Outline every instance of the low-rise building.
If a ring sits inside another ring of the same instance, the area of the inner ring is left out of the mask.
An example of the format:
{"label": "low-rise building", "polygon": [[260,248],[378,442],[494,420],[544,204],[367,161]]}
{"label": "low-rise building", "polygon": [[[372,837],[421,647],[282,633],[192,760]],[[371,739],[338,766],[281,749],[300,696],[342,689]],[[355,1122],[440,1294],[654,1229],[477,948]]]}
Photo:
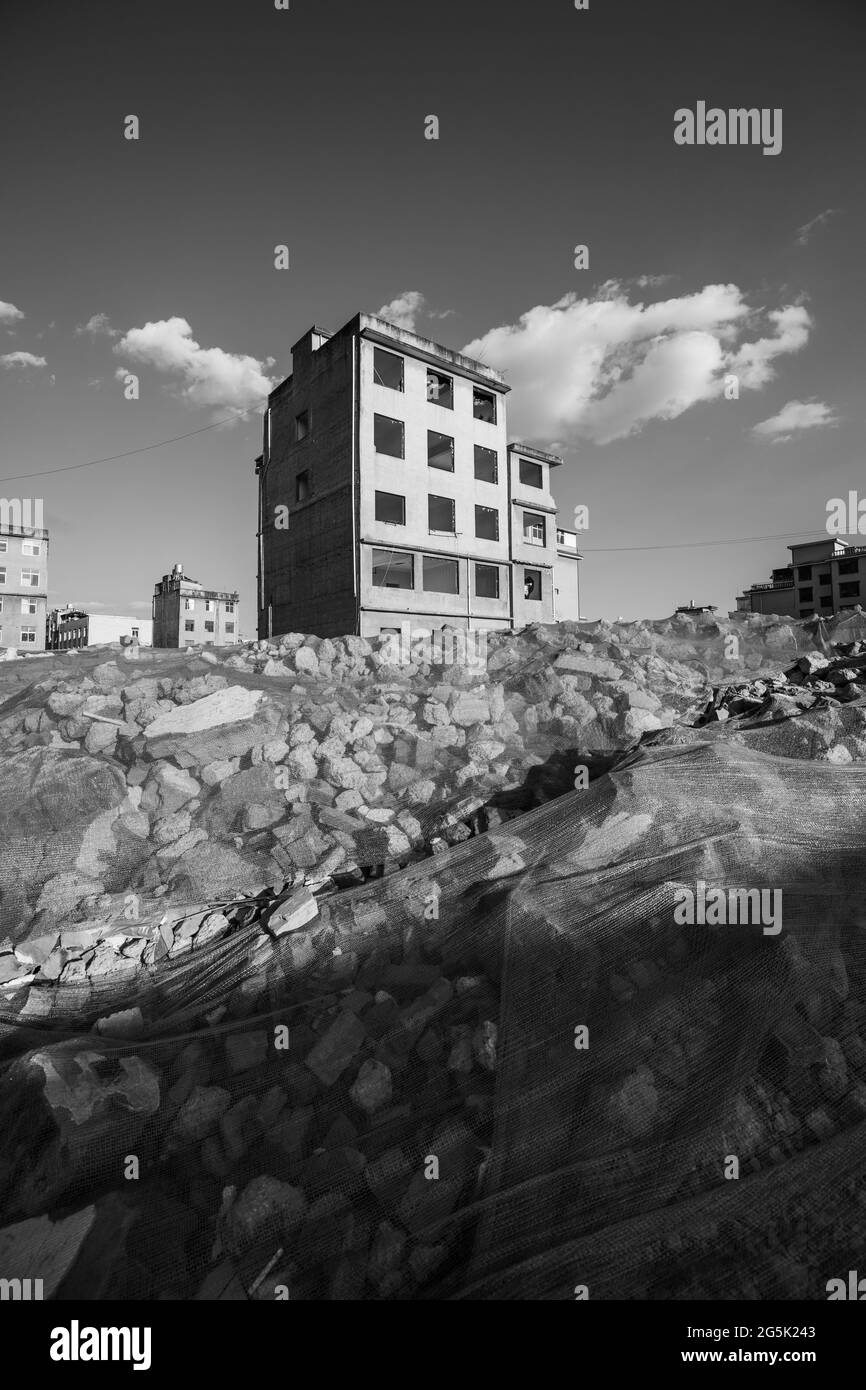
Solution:
{"label": "low-rise building", "polygon": [[182,648],[191,645],[234,645],[240,641],[238,592],[207,589],[204,585],[184,574],[182,564],[178,563],[156,584],[153,600],[153,645],[157,647]]}
{"label": "low-rise building", "polygon": [[93,612],[71,607],[53,609],[48,616],[46,636],[46,647],[50,650],[69,650],[120,642],[149,647],[152,643],[153,619]]}
{"label": "low-rise building", "polygon": [[866,595],[866,546],[852,546],[834,536],[816,541],[799,543],[788,547],[791,552],[791,563],[772,571],[770,582],[752,585],[736,598],[737,610],[765,613],[802,618],[831,615],[861,606]]}

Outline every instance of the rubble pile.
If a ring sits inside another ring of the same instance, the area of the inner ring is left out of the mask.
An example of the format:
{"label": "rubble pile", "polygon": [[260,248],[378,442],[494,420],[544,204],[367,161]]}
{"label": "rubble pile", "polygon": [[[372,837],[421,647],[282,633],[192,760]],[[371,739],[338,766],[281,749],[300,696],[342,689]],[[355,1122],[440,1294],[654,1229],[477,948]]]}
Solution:
{"label": "rubble pile", "polygon": [[[576,763],[605,768],[611,756],[673,728],[688,738],[725,663],[725,640],[737,635],[740,667],[760,672],[785,652],[811,646],[811,633],[779,620],[703,622],[681,614],[665,623],[535,627],[518,634],[488,634],[484,665],[433,662],[423,643],[410,650],[405,664],[393,664],[391,643],[375,647],[360,637],[326,640],[296,635],[238,650],[137,654],[75,654],[25,664],[29,683],[13,670],[13,693],[0,707],[0,734],[5,754],[0,771],[0,976],[37,962],[8,959],[18,945],[99,919],[111,893],[167,894],[171,903],[217,900],[269,884],[339,881],[342,886],[454,844],[572,788]],[[864,757],[862,710],[852,704],[841,759]],[[69,957],[69,979],[80,972],[75,957]],[[122,959],[146,948],[123,945]]]}
{"label": "rubble pile", "polygon": [[[848,627],[682,617],[661,623],[541,627],[489,638],[484,669],[433,661],[422,645],[407,662],[393,662],[393,645],[294,637],[222,652],[63,655],[0,679],[0,1112],[0,1274],[45,1268],[50,1297],[249,1299],[572,1298],[576,1266],[596,1297],[804,1297],[848,1255],[866,1119],[866,957],[862,948],[866,718],[857,680],[866,670],[866,642]],[[784,931],[679,924],[672,895],[698,881],[784,888]],[[741,1182],[726,1183],[725,1156],[741,1161]]]}

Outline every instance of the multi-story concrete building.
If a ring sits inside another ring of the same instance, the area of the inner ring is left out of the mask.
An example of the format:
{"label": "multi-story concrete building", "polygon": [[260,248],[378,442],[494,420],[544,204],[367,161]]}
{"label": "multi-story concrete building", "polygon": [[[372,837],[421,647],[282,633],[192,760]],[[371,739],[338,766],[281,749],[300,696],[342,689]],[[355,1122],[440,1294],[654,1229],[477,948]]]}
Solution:
{"label": "multi-story concrete building", "polygon": [[[46,630],[49,532],[39,525],[20,524],[20,510],[10,514],[10,505],[4,498],[0,514],[0,647],[25,651],[44,651]],[[36,520],[41,520],[41,500],[38,504]]]}
{"label": "multi-story concrete building", "polygon": [[148,647],[152,645],[153,619],[98,613],[67,607],[52,610],[47,619],[46,645],[49,650],[68,650],[126,641]]}
{"label": "multi-story concrete building", "polygon": [[155,588],[153,599],[153,647],[181,648],[190,645],[233,645],[239,642],[239,592],[210,590],[183,573],[182,565],[177,563],[170,574],[165,574]]}
{"label": "multi-story concrete building", "polygon": [[328,635],[393,633],[408,619],[416,628],[502,629],[556,617],[555,570],[558,548],[550,470],[562,461],[535,449],[506,443],[506,381],[491,368],[369,314],[358,314],[333,336],[313,327],[292,347],[292,374],[270,394],[264,425],[263,453],[256,461],[259,490],[258,630],[260,638],[295,630]]}
{"label": "multi-story concrete building", "polygon": [[832,615],[861,605],[866,594],[866,546],[852,546],[834,536],[816,541],[800,543],[788,547],[791,552],[791,562],[786,566],[774,569],[769,583],[753,585],[736,598],[738,611],[753,611],[801,618]]}

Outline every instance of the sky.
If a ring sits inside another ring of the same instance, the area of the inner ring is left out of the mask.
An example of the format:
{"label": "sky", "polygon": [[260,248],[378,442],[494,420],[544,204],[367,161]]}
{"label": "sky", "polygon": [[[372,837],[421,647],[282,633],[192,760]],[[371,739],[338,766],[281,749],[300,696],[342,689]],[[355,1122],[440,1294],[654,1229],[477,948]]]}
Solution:
{"label": "sky", "polygon": [[[291,371],[291,346],[313,323],[334,331],[360,310],[378,312],[506,373],[510,437],[557,450],[566,461],[553,477],[562,526],[585,504],[581,609],[588,618],[663,617],[687,601],[733,610],[737,593],[788,560],[792,541],[824,535],[828,500],[866,489],[863,464],[864,122],[860,101],[866,44],[863,0],[592,0],[580,11],[571,0],[437,0],[435,7],[394,0],[288,0],[151,0],[140,6],[105,0],[4,4],[0,112],[0,494],[41,499],[50,536],[49,601],[119,613],[149,613],[154,583],[177,562],[208,587],[240,590],[243,635],[255,637],[256,459],[265,393]],[[706,108],[781,110],[779,153],[764,155],[762,144],[677,144],[676,112]],[[288,246],[288,269],[274,267],[277,245]],[[127,399],[129,373],[138,377],[138,399]]]}

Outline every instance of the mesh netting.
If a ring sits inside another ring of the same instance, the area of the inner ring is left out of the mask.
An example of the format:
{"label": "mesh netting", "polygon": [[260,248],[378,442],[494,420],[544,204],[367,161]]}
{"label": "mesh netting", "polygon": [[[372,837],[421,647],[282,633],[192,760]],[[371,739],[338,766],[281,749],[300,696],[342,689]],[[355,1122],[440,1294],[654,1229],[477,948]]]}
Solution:
{"label": "mesh netting", "polygon": [[[825,1298],[826,1281],[852,1266],[866,1230],[866,1003],[863,712],[858,702],[769,723],[690,726],[717,680],[731,678],[721,643],[732,622],[702,633],[692,621],[662,629],[564,625],[494,644],[485,676],[387,668],[338,682],[230,668],[231,686],[269,693],[238,727],[151,734],[103,671],[106,653],[36,667],[0,711],[10,749],[2,768],[2,927],[20,944],[0,998],[0,1276],[34,1277],[27,1260],[38,1236],[56,1298],[571,1299],[582,1286],[593,1299]],[[286,814],[271,820],[266,792],[298,726],[331,701],[316,740],[332,738],[338,714],[374,727],[320,757],[302,838],[332,832],[307,867],[274,856]],[[743,646],[749,674],[862,634],[775,623]],[[337,806],[339,779],[310,803],[347,752],[386,727],[378,800],[369,781],[355,789],[379,819]],[[84,716],[61,698],[85,671],[107,702],[89,712],[117,721],[110,744],[62,723]],[[208,666],[187,655],[152,654],[122,680],[206,681]],[[464,723],[465,742],[431,744],[438,700],[453,712],[484,695],[489,717]],[[620,683],[660,700],[672,718],[640,731],[625,716],[653,708]],[[790,750],[787,729],[838,721]],[[240,765],[210,784],[202,770],[234,756]],[[429,779],[436,793],[423,805],[407,796]],[[588,785],[572,791],[577,765],[588,767]],[[580,654],[615,670],[581,667]]]}

